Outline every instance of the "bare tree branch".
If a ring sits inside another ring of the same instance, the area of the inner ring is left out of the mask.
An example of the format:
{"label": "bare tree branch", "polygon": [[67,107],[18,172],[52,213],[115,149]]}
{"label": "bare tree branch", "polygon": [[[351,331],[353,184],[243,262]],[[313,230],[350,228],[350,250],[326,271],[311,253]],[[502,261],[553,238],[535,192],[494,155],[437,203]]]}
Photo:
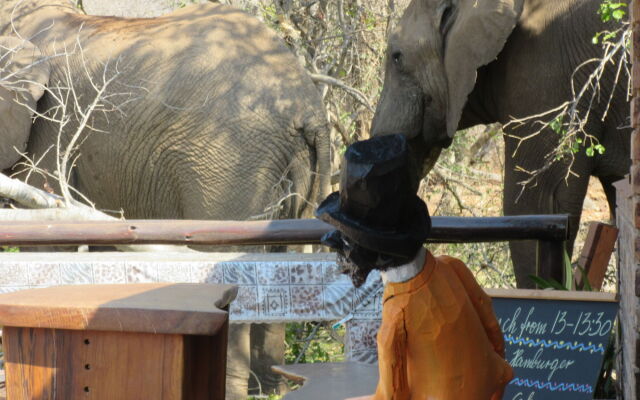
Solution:
{"label": "bare tree branch", "polygon": [[327,75],[317,74],[310,74],[311,79],[315,82],[320,82],[331,85],[336,86],[344,90],[355,98],[359,102],[367,108],[370,112],[375,112],[375,110],[372,106],[369,101],[363,93],[356,89],[347,85],[341,81],[335,78],[331,77]]}

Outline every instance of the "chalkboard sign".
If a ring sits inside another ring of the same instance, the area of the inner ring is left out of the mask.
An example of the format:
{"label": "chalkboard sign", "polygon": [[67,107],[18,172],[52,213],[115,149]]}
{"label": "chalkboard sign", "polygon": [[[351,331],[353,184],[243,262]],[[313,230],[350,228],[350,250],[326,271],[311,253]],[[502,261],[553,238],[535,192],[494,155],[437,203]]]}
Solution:
{"label": "chalkboard sign", "polygon": [[520,290],[508,291],[488,290],[493,299],[494,309],[504,334],[506,347],[506,358],[513,367],[515,376],[505,391],[504,400],[560,399],[565,400],[592,399],[597,377],[601,367],[605,350],[610,337],[617,311],[617,303],[613,294],[600,293]]}

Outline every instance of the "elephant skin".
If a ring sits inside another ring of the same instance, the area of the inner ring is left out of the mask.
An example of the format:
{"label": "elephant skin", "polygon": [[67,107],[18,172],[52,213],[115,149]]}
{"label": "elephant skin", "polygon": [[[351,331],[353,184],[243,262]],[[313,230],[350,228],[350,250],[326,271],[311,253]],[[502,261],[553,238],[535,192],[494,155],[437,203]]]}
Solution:
{"label": "elephant skin", "polygon": [[[614,29],[613,25],[603,23],[597,13],[601,0],[419,0],[412,0],[388,43],[384,86],[372,125],[373,136],[401,132],[411,137],[417,162],[425,174],[435,162],[441,149],[449,146],[456,130],[480,124],[502,123],[548,111],[572,99],[571,79],[575,70],[585,61],[602,56],[601,46],[592,44],[592,37],[598,32]],[[571,171],[576,174],[568,174],[569,163],[565,160],[555,162],[522,191],[519,183],[530,177],[524,171],[536,171],[543,166],[545,154],[550,154],[558,143],[558,135],[549,128],[521,143],[519,139],[527,137],[540,128],[529,123],[521,127],[505,126],[505,160],[503,205],[504,215],[541,214],[570,214],[570,239],[567,243],[568,253],[572,252],[590,176],[597,176],[602,183],[612,212],[615,206],[615,192],[611,184],[628,174],[630,163],[630,147],[629,106],[626,100],[626,78],[614,87],[616,67],[611,65],[600,80],[601,94],[592,107],[584,129],[605,147],[605,153],[588,157],[583,147],[576,155]],[[511,242],[510,246],[518,287],[532,287],[533,283],[528,277],[535,272],[535,242]],[[577,87],[583,83],[594,68],[586,67],[575,74]],[[603,118],[610,92],[612,93],[610,109]],[[580,103],[577,108],[584,112],[588,105]]]}
{"label": "elephant skin", "polygon": [[[71,141],[72,134],[86,123],[71,160],[78,155],[69,177],[72,186],[95,203],[97,209],[123,211],[126,218],[244,220],[252,218],[295,218],[311,215],[316,200],[324,198],[329,192],[329,130],[322,99],[310,78],[284,43],[258,20],[232,7],[210,3],[187,7],[154,19],[85,16],[62,0],[3,0],[0,6],[0,34],[25,45],[32,42],[51,72],[49,77],[33,69],[26,79],[48,89],[36,106],[40,115],[31,126],[31,114],[25,111],[21,123],[31,127],[30,135],[15,139],[10,148],[27,144],[27,154],[52,174],[56,171],[56,152],[48,150],[57,142],[59,124],[43,117],[69,117],[60,136],[63,150]],[[231,366],[237,373],[234,381],[226,386],[229,399],[246,397],[248,370]],[[230,337],[230,359],[234,351],[250,356],[249,339]],[[16,108],[15,95],[3,96],[12,88],[3,84],[0,71],[0,94],[9,105],[0,105],[0,110]],[[112,78],[98,107],[90,114],[85,113],[98,91]],[[40,188],[47,182],[33,174],[28,181]],[[69,99],[63,108],[55,98],[63,93]],[[10,128],[3,130],[3,142],[9,142]],[[284,340],[281,327],[272,329]],[[0,56],[13,49],[3,45]],[[73,86],[75,95],[64,89]],[[10,120],[0,115],[3,124]]]}

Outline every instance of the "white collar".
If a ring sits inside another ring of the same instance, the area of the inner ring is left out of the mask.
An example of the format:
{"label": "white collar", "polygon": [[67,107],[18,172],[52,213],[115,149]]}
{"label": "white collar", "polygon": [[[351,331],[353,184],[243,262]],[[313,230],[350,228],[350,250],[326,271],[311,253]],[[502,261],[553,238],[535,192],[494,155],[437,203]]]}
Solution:
{"label": "white collar", "polygon": [[394,283],[398,283],[407,281],[413,278],[423,270],[426,254],[426,248],[422,247],[418,252],[413,260],[407,264],[392,268],[381,272],[381,276],[385,286],[388,282]]}

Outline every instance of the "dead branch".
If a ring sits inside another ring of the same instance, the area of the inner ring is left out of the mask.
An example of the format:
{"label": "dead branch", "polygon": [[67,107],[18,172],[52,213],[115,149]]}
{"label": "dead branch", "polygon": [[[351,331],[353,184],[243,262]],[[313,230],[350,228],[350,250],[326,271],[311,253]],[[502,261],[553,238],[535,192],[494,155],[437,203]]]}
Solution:
{"label": "dead branch", "polygon": [[331,85],[336,86],[344,90],[355,98],[359,102],[363,105],[370,111],[373,113],[375,111],[369,101],[363,93],[356,89],[347,85],[341,81],[335,78],[331,77],[327,75],[317,74],[310,74],[311,79],[315,82],[320,82]]}
{"label": "dead branch", "polygon": [[[524,191],[536,178],[549,169],[559,161],[566,162],[565,182],[571,177],[577,175],[572,169],[575,159],[575,155],[580,148],[589,149],[592,153],[600,144],[597,138],[585,130],[586,122],[591,118],[594,104],[599,101],[602,90],[600,83],[606,69],[612,65],[616,68],[615,79],[608,95],[603,113],[597,117],[602,120],[606,118],[613,99],[613,95],[621,77],[623,69],[627,74],[627,87],[630,87],[629,81],[631,76],[628,70],[629,57],[627,45],[631,36],[631,30],[628,23],[623,23],[623,27],[609,33],[619,38],[615,41],[605,41],[602,45],[604,55],[600,58],[587,60],[578,66],[571,76],[572,99],[550,110],[534,115],[518,119],[512,119],[505,127],[517,128],[527,124],[539,127],[535,131],[524,137],[507,134],[507,136],[517,141],[516,148],[511,156],[515,157],[522,144],[540,134],[544,130],[552,129],[560,135],[558,143],[553,151],[545,155],[543,165],[535,170],[527,170],[518,166],[520,171],[526,173],[528,177],[519,183],[521,189],[517,199],[521,197]],[[576,73],[589,66],[594,66],[583,85],[576,89]]]}

